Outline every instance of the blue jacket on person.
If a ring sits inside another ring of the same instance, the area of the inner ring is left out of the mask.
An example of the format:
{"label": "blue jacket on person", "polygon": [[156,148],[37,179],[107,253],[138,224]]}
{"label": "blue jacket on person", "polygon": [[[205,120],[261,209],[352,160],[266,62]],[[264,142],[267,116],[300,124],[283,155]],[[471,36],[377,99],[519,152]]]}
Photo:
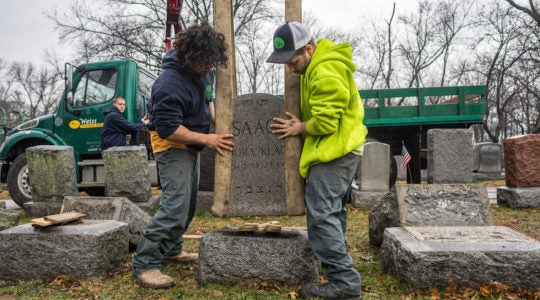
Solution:
{"label": "blue jacket on person", "polygon": [[132,136],[136,136],[138,130],[145,128],[145,124],[141,122],[135,123],[131,123],[125,119],[116,106],[111,106],[104,110],[105,119],[101,134],[101,149],[102,151],[112,147],[119,146],[126,146],[126,135],[131,134]]}

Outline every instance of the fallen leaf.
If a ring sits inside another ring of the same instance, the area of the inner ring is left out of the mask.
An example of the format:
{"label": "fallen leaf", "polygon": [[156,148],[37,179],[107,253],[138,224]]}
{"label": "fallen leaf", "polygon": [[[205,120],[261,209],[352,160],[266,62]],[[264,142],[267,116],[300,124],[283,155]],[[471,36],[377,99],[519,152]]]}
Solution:
{"label": "fallen leaf", "polygon": [[287,298],[296,299],[300,298],[299,297],[299,295],[295,292],[294,291],[292,292],[287,293]]}
{"label": "fallen leaf", "polygon": [[54,286],[59,286],[63,284],[64,282],[69,280],[69,276],[65,275],[59,275],[61,276],[57,276],[49,285]]}
{"label": "fallen leaf", "polygon": [[481,286],[479,290],[479,294],[484,297],[487,297],[491,295],[491,292],[489,288],[485,286]]}

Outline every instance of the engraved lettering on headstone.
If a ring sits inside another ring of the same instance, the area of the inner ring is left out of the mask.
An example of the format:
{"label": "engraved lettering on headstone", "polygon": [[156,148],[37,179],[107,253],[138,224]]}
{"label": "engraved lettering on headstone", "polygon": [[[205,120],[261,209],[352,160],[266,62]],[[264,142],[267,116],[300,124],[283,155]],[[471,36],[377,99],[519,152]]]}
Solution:
{"label": "engraved lettering on headstone", "polygon": [[233,123],[234,149],[232,154],[231,191],[229,215],[233,216],[246,215],[287,215],[285,187],[285,147],[283,141],[277,139],[276,135],[272,134],[270,126],[273,122],[272,117],[283,116],[283,100],[272,95],[264,94],[251,94],[240,96],[234,99]]}

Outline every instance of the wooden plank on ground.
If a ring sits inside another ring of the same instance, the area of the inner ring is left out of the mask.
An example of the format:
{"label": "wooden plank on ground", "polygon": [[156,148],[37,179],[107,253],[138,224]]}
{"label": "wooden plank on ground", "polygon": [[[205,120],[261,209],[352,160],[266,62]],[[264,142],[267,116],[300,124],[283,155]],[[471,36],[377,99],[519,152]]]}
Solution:
{"label": "wooden plank on ground", "polygon": [[[202,237],[202,235],[196,234],[184,234],[182,237],[185,239],[191,239],[200,240]],[[283,227],[283,229],[289,229],[300,230],[307,231],[307,228],[305,227]]]}
{"label": "wooden plank on ground", "polygon": [[185,239],[201,239],[202,237],[202,235],[186,235],[186,234],[182,236]]}

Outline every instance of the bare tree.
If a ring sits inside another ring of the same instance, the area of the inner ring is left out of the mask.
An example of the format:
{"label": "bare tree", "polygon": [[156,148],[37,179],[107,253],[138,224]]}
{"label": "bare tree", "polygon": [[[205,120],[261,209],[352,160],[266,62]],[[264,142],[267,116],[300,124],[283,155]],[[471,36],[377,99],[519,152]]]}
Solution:
{"label": "bare tree", "polygon": [[[159,71],[163,54],[165,50],[163,41],[166,23],[166,2],[162,0],[97,0],[92,2],[75,0],[68,14],[63,15],[53,12],[48,15],[55,23],[62,41],[76,45],[78,57],[82,58],[81,62],[126,58],[130,58],[155,71]],[[275,18],[276,14],[270,2],[262,0],[233,0],[233,12],[235,20],[235,36],[240,37],[249,36],[258,25],[263,21]],[[182,13],[182,27],[203,21],[212,21],[213,11],[213,0],[192,0],[184,2]],[[260,46],[250,50],[249,37],[238,40],[249,44],[236,43],[236,50],[239,57],[243,57],[243,51],[263,51]],[[261,56],[260,52],[247,55],[254,59]],[[257,75],[244,69],[244,74]],[[245,80],[254,81],[248,75]],[[253,64],[244,62],[244,66]],[[107,6],[107,10],[100,9]]]}
{"label": "bare tree", "polygon": [[11,106],[9,102],[11,101],[10,96],[12,92],[14,83],[14,79],[12,76],[8,76],[8,63],[4,61],[4,60],[0,58],[0,108],[7,109]]}
{"label": "bare tree", "polygon": [[[530,16],[534,20],[536,24],[535,28],[532,29],[536,31],[536,43],[532,43],[536,45],[536,49],[531,49],[532,55],[531,53],[530,59],[537,64],[536,69],[537,71],[540,63],[539,47],[540,43],[540,8],[537,2],[530,0],[528,2],[529,7],[523,6],[518,4],[512,0],[506,0],[510,5],[519,10]],[[540,105],[537,103],[540,102],[540,95],[532,91],[528,91],[535,97],[537,105],[536,114],[537,115],[535,124],[532,129],[530,133],[540,133]],[[528,84],[526,88],[530,87]]]}
{"label": "bare tree", "polygon": [[494,118],[488,119],[493,121],[484,123],[484,130],[493,142],[498,142],[501,136],[501,134],[508,124],[508,119],[509,109],[512,105],[512,99],[524,91],[522,86],[516,86],[510,75],[514,72],[518,62],[528,51],[521,46],[523,39],[528,39],[528,33],[524,31],[523,23],[519,19],[514,11],[509,7],[505,7],[496,1],[493,1],[480,12],[483,28],[488,32],[478,41],[479,49],[485,49],[478,53],[479,64],[475,68],[484,75],[486,79],[486,85],[488,92],[488,105],[489,109],[488,114],[495,114]]}
{"label": "bare tree", "polygon": [[469,0],[463,0],[461,1],[442,1],[437,3],[436,10],[439,21],[436,25],[436,28],[441,34],[442,41],[444,46],[443,51],[441,69],[441,75],[439,83],[440,86],[444,86],[448,84],[446,75],[449,65],[450,56],[452,53],[454,42],[460,32],[474,24],[469,21],[469,15],[472,9],[474,2]]}
{"label": "bare tree", "polygon": [[529,7],[523,6],[516,3],[515,1],[511,0],[506,0],[509,4],[532,17],[539,27],[540,25],[540,7],[536,1],[530,0],[528,1]]}
{"label": "bare tree", "polygon": [[363,47],[363,52],[358,56],[363,58],[359,73],[365,77],[365,81],[368,82],[364,87],[368,89],[381,88],[391,88],[392,84],[392,77],[394,72],[393,57],[393,53],[395,49],[394,44],[396,37],[392,30],[392,25],[395,15],[395,10],[396,6],[394,2],[392,13],[389,20],[385,20],[386,27],[384,27],[376,20],[371,20],[368,24],[369,28],[361,31],[366,32],[372,32],[372,34],[366,38],[366,46]]}
{"label": "bare tree", "polygon": [[13,78],[14,90],[13,96],[16,103],[24,103],[25,109],[24,110],[25,116],[32,118],[45,114],[51,113],[55,108],[62,91],[60,87],[62,80],[59,74],[46,68],[37,69],[32,63],[13,63],[10,68],[10,73]]}
{"label": "bare tree", "polygon": [[[265,64],[267,48],[270,44],[269,40],[261,35],[259,29],[261,25],[255,25],[259,22],[255,22],[251,28],[250,26],[250,34],[246,34],[239,38],[242,42],[243,48],[245,49],[242,54],[237,56],[239,68],[237,68],[240,79],[238,83],[240,91],[251,93],[255,93],[260,90],[261,86],[265,82],[264,77],[269,75],[268,70],[269,64]],[[261,41],[266,41],[266,43],[262,43]]]}
{"label": "bare tree", "polygon": [[201,20],[205,20],[212,21],[213,17],[213,0],[192,0],[188,1],[183,1],[183,8],[181,20],[184,28],[188,24],[200,21]]}
{"label": "bare tree", "polygon": [[133,59],[153,69],[158,69],[164,49],[165,10],[165,1],[159,0],[109,0],[81,1],[75,0],[68,14],[60,15],[55,11],[47,15],[53,20],[59,33],[60,40],[64,42],[71,42],[76,47],[78,56],[83,57],[83,62],[94,60],[129,58]]}
{"label": "bare tree", "polygon": [[406,84],[407,87],[419,87],[423,85],[422,71],[435,62],[444,52],[446,46],[438,38],[438,34],[433,23],[432,23],[435,18],[435,11],[432,3],[428,1],[419,2],[418,15],[401,16],[400,20],[405,26],[407,35],[407,39],[400,42],[398,47],[409,69],[408,81]]}

